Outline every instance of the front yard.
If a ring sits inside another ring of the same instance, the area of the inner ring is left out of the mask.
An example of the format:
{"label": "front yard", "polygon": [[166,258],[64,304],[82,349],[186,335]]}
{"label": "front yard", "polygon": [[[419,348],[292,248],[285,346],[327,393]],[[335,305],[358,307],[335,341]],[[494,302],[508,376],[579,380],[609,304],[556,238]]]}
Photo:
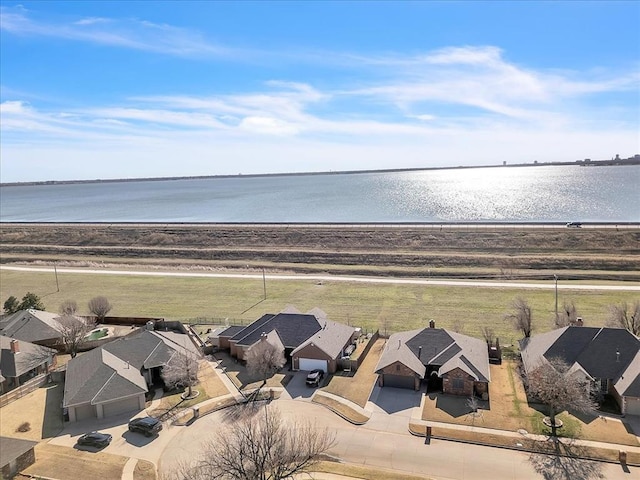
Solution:
{"label": "front yard", "polygon": [[[454,424],[467,425],[511,431],[523,430],[536,434],[550,434],[549,429],[541,422],[546,412],[545,406],[528,403],[522,382],[516,370],[516,363],[512,361],[504,361],[502,365],[491,365],[490,401],[480,403],[480,408],[477,414],[472,414],[467,404],[468,398],[441,394],[428,394],[425,400],[421,419]],[[576,416],[564,411],[559,417],[566,426],[558,431],[559,435],[597,441],[629,445],[639,445],[636,436],[628,431],[623,423],[616,418],[596,416]]]}
{"label": "front yard", "polygon": [[[240,361],[235,358],[231,357],[229,353],[225,351],[218,351],[214,356],[219,362],[219,367],[225,372],[228,377],[236,386],[240,390],[254,390],[264,385],[262,379],[250,375],[245,365]],[[287,372],[287,365],[279,372],[275,374],[267,380],[265,387],[285,387],[293,376],[291,373]]]}
{"label": "front yard", "polygon": [[46,384],[23,397],[5,406],[0,409],[0,435],[34,441],[38,441],[56,436],[63,429],[62,406],[64,387],[62,383]]}

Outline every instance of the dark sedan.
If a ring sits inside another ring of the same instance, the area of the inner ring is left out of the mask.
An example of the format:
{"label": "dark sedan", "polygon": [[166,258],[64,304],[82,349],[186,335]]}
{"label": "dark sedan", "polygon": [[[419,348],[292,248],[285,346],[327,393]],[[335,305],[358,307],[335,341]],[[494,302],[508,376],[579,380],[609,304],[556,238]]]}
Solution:
{"label": "dark sedan", "polygon": [[86,434],[85,434],[78,438],[77,442],[79,445],[92,446],[100,448],[103,448],[109,445],[112,439],[112,435],[98,432],[91,432]]}

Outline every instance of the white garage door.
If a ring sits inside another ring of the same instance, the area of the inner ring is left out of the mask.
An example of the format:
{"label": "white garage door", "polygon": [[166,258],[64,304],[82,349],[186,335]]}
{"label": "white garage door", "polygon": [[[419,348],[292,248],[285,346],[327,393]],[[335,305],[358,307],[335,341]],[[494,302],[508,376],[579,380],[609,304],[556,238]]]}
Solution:
{"label": "white garage door", "polygon": [[103,413],[104,417],[108,417],[116,415],[127,412],[138,410],[140,409],[139,404],[138,397],[131,397],[123,400],[112,402],[107,404],[103,404]]}
{"label": "white garage door", "polygon": [[626,414],[633,415],[640,415],[640,398],[632,397],[626,397]]}
{"label": "white garage door", "polygon": [[311,359],[303,358],[299,358],[299,369],[307,371],[318,369],[322,369],[325,373],[328,371],[327,364],[326,360]]}
{"label": "white garage door", "polygon": [[79,421],[91,418],[95,418],[97,416],[95,406],[88,404],[84,405],[75,407],[75,415],[76,421]]}

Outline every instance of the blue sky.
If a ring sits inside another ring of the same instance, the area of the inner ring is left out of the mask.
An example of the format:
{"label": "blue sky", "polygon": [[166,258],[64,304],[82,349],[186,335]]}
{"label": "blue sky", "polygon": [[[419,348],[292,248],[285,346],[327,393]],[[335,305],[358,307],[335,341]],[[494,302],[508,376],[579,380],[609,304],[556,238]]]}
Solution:
{"label": "blue sky", "polygon": [[265,2],[18,2],[2,1],[0,39],[0,174],[2,182],[48,180],[234,174],[425,167],[610,158],[619,153],[624,158],[640,152],[640,2]]}

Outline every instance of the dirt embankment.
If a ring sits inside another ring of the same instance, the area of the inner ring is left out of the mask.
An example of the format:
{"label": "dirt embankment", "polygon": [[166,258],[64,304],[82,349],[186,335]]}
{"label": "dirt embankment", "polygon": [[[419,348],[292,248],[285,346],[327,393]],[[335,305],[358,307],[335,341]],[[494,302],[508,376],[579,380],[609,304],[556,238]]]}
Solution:
{"label": "dirt embankment", "polygon": [[396,275],[536,278],[563,271],[564,277],[640,280],[640,231],[611,229],[519,228],[512,229],[475,227],[468,229],[434,226],[303,226],[243,225],[63,224],[1,224],[0,235],[3,263],[22,261],[109,262],[119,264],[140,263],[153,265],[222,268],[264,268],[303,272],[327,271],[334,273]]}

